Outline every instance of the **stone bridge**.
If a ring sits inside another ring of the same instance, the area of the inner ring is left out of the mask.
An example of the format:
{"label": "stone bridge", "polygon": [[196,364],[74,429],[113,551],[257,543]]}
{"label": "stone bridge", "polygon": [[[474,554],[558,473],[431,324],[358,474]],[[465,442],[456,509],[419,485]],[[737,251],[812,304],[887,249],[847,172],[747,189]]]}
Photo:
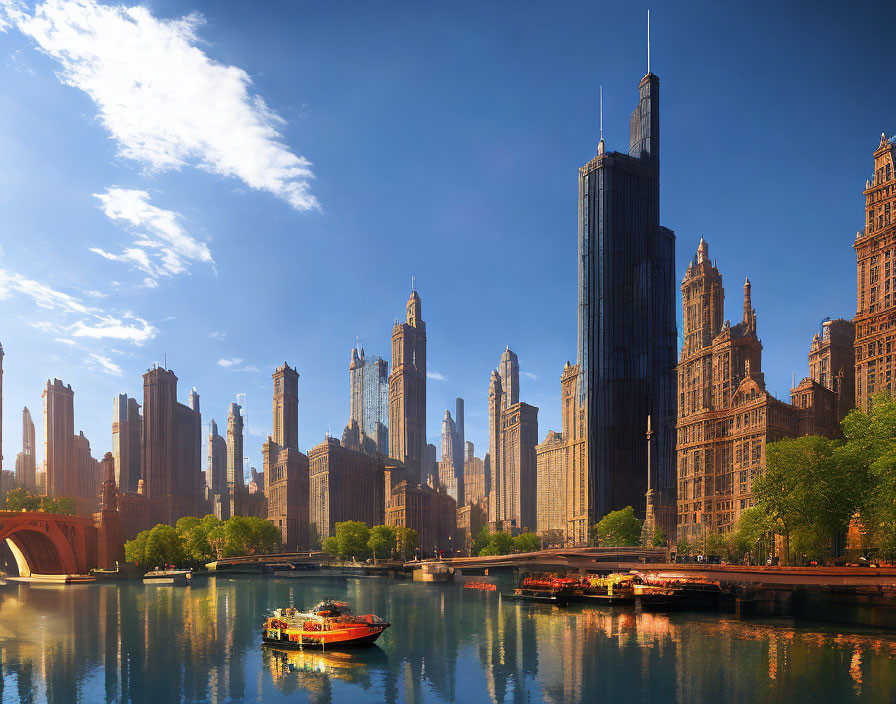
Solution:
{"label": "stone bridge", "polygon": [[93,568],[98,567],[99,531],[92,519],[74,516],[34,512],[20,512],[0,511],[0,547],[4,544],[9,548],[17,564],[20,577],[29,577],[36,574],[86,574]]}

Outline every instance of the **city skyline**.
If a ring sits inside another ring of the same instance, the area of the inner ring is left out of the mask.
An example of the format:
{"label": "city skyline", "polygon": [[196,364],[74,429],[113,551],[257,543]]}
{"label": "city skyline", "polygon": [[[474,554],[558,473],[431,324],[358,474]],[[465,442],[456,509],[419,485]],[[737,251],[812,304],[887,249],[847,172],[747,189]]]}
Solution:
{"label": "city skyline", "polygon": [[[466,436],[479,448],[488,447],[487,385],[495,354],[508,345],[520,355],[522,396],[540,408],[539,442],[560,424],[559,375],[565,360],[575,361],[575,168],[595,154],[598,137],[597,84],[604,83],[604,134],[610,148],[625,143],[632,84],[644,74],[643,8],[604,11],[607,21],[625,29],[576,80],[588,79],[585,89],[568,76],[551,95],[558,107],[531,106],[534,113],[511,122],[502,105],[475,121],[475,142],[447,129],[445,145],[427,149],[415,133],[412,152],[390,156],[399,195],[377,192],[377,202],[333,173],[345,156],[321,135],[315,112],[346,110],[315,98],[317,76],[303,73],[300,113],[279,87],[288,64],[253,55],[234,32],[228,8],[201,8],[209,24],[194,28],[208,58],[245,69],[254,77],[250,90],[285,118],[283,145],[314,162],[311,192],[322,208],[301,213],[284,195],[269,191],[235,193],[253,184],[190,170],[145,175],[146,164],[115,156],[123,145],[110,146],[95,103],[53,77],[59,63],[34,51],[35,43],[13,22],[2,36],[14,56],[3,69],[11,100],[22,104],[18,113],[3,112],[3,133],[21,139],[10,157],[32,163],[58,192],[53,215],[39,212],[32,180],[13,183],[4,197],[10,223],[0,262],[7,327],[4,333],[4,470],[14,469],[22,407],[40,408],[40,392],[47,379],[59,378],[75,390],[75,433],[83,429],[97,458],[112,448],[110,403],[122,393],[141,398],[140,378],[153,362],[164,362],[181,378],[180,404],[194,385],[203,397],[204,419],[223,419],[238,393],[246,393],[246,457],[260,469],[262,444],[271,427],[269,374],[282,358],[299,371],[299,448],[305,453],[329,432],[336,437],[349,418],[345,365],[355,337],[362,337],[369,354],[388,357],[390,328],[414,274],[426,306],[428,372],[426,441],[440,447],[439,422],[458,396],[466,399]],[[653,68],[665,82],[663,138],[663,223],[676,231],[676,283],[703,233],[730,282],[752,276],[754,305],[763,312],[764,369],[771,393],[785,399],[792,374],[806,377],[805,352],[823,317],[854,316],[852,238],[865,219],[855,194],[870,174],[867,158],[892,112],[893,97],[883,94],[871,110],[861,101],[870,89],[864,76],[841,86],[842,104],[860,101],[854,112],[825,112],[826,98],[810,76],[799,101],[781,90],[791,72],[759,82],[762,63],[791,55],[783,40],[796,18],[785,14],[768,32],[771,55],[739,67],[742,91],[719,85],[711,101],[694,93],[710,73],[686,74],[702,55],[673,38],[688,13],[653,12]],[[148,275],[90,251],[90,247],[118,256],[134,237],[116,228],[125,206],[114,186],[148,195],[128,204],[164,230],[172,222],[148,206],[181,214],[175,220],[197,243],[186,272]],[[405,201],[443,194],[451,176],[488,166],[487,204],[471,190],[447,191],[458,208],[481,216],[471,223],[438,209],[439,221],[420,220],[431,211]],[[750,100],[778,102],[780,125],[756,124],[750,148],[709,118],[745,109]],[[443,65],[445,45],[461,28],[452,25],[437,32],[439,77],[451,87],[458,116],[468,115],[483,97],[484,80],[463,88]],[[449,173],[422,191],[400,173],[418,161],[446,155],[460,149]],[[721,169],[716,151],[758,170],[715,184],[686,185],[690,167],[710,175]],[[392,211],[408,205],[387,261],[372,252],[375,239],[397,223],[383,215],[366,221],[371,206]],[[360,140],[386,136],[383,118],[399,109],[392,103],[366,128],[343,117],[337,133]],[[38,129],[71,127],[82,146],[37,148]],[[514,44],[489,12],[473,35],[513,52]],[[507,104],[518,109],[533,65],[527,63],[510,71]],[[299,269],[310,273],[270,283],[268,266],[285,251]],[[477,45],[468,62],[485,59],[491,77],[513,62]],[[389,96],[398,98],[419,81],[423,67],[398,74]],[[496,315],[475,304],[513,289],[515,300]],[[834,81],[843,73],[815,49],[803,56]],[[693,29],[702,39],[730,20],[720,10]],[[493,267],[511,234],[524,245],[510,255],[514,267]],[[540,80],[548,81],[577,57],[566,50]],[[461,279],[443,272],[444,256],[468,263]],[[821,168],[826,147],[843,154],[837,172]],[[541,162],[545,173],[520,179],[516,164]],[[805,290],[810,271],[833,282],[824,291]],[[435,98],[425,93],[417,117],[435,118]],[[156,17],[177,18],[186,12],[162,3],[151,10]],[[545,280],[523,285],[534,254]],[[796,129],[794,111],[808,104],[814,115]],[[276,335],[261,334],[275,313],[280,326]],[[743,159],[759,142],[768,159]],[[416,240],[434,263],[404,248]],[[58,115],[46,116],[41,99],[59,104]],[[788,168],[767,172],[770,158],[786,160]],[[511,20],[522,29],[536,20],[530,13]],[[86,183],[74,188],[76,155]],[[331,280],[340,282],[324,297],[314,295]],[[793,305],[778,311],[774,302],[786,295]],[[724,317],[736,318],[737,301],[730,301]],[[862,46],[864,62],[882,49]],[[256,30],[274,31],[261,13]],[[457,285],[469,276],[482,283],[474,287]],[[805,249],[806,231],[821,245]],[[243,230],[260,234],[242,246]],[[742,41],[749,24],[728,37]],[[72,297],[63,300],[32,284]],[[859,59],[858,42],[846,53]],[[516,180],[513,193],[499,182]],[[537,192],[545,205],[529,205]],[[314,13],[311,26],[328,20]],[[719,49],[715,38],[702,51]]]}

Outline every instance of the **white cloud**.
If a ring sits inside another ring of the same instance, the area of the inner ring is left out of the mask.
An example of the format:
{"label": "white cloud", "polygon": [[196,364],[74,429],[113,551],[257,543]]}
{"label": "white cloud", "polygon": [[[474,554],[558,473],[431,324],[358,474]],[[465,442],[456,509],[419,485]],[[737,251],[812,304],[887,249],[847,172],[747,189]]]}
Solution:
{"label": "white cloud", "polygon": [[241,358],[235,358],[228,359],[222,358],[217,361],[218,365],[225,368],[229,368],[239,364],[243,361]]}
{"label": "white cloud", "polygon": [[134,316],[127,316],[133,319],[136,323],[130,324],[112,316],[99,316],[98,319],[88,324],[83,321],[79,321],[70,328],[71,336],[76,337],[84,337],[96,339],[116,339],[129,341],[139,345],[155,337],[157,330],[145,320]]}
{"label": "white cloud", "polygon": [[259,371],[258,367],[252,364],[248,364],[243,366],[239,366],[244,362],[242,358],[235,357],[230,359],[222,358],[217,361],[217,364],[229,372],[235,372],[256,373]]}
{"label": "white cloud", "polygon": [[58,291],[47,285],[27,278],[19,274],[0,268],[0,300],[9,297],[10,293],[19,293],[29,297],[41,308],[62,310],[64,312],[86,314],[91,310],[77,298]]}
{"label": "white cloud", "polygon": [[252,79],[243,69],[215,62],[201,49],[197,31],[204,19],[196,13],[174,20],[157,19],[143,6],[102,5],[93,0],[48,0],[37,5],[31,15],[8,1],[0,23],[13,24],[35,41],[40,50],[61,64],[60,80],[87,93],[99,109],[100,120],[116,142],[121,155],[157,172],[192,166],[218,175],[238,178],[251,188],[270,192],[299,210],[317,209],[320,205],[310,191],[311,163],[292,152],[284,142],[280,130],[284,122],[258,95],[251,93]]}
{"label": "white cloud", "polygon": [[222,340],[226,337],[226,332],[218,330],[220,331],[213,331],[209,333],[209,337],[213,339]]}
{"label": "white cloud", "polygon": [[121,367],[109,358],[95,353],[90,353],[85,361],[85,363],[91,366],[95,366],[112,375],[117,376],[122,376],[123,373]]}
{"label": "white cloud", "polygon": [[428,371],[426,375],[428,379],[439,381],[448,381],[448,378],[441,373],[432,371]]}
{"label": "white cloud", "polygon": [[75,341],[65,338],[58,337],[54,339],[57,342],[62,343],[68,346],[76,346],[77,344]]}
{"label": "white cloud", "polygon": [[143,190],[112,187],[102,194],[93,194],[101,201],[103,211],[111,220],[125,223],[129,227],[140,230],[134,246],[123,250],[121,254],[113,254],[98,248],[90,248],[93,252],[108,259],[130,263],[153,277],[183,273],[186,269],[190,260],[208,263],[214,266],[212,255],[207,245],[188,234],[181,224],[179,215],[173,211],[163,209],[151,204],[149,193]]}
{"label": "white cloud", "polygon": [[524,371],[520,371],[521,375],[533,380],[537,380],[538,378],[539,377],[535,374],[530,372]]}

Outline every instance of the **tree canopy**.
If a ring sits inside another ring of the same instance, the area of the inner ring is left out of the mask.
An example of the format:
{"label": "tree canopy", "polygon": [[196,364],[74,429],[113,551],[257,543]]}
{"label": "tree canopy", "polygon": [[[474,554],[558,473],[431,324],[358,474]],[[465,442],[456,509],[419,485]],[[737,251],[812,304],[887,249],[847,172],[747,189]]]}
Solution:
{"label": "tree canopy", "polygon": [[50,513],[66,515],[75,515],[76,509],[75,501],[70,498],[54,498],[44,495],[36,495],[23,488],[16,488],[6,492],[5,503],[5,509],[9,511],[26,511]]}
{"label": "tree canopy", "polygon": [[642,521],[635,517],[633,508],[628,506],[623,509],[609,512],[591,529],[590,534],[592,544],[602,547],[619,547],[636,546],[640,544],[642,525]]}
{"label": "tree canopy", "polygon": [[370,533],[367,545],[375,559],[380,558],[389,557],[396,546],[396,535],[394,527],[386,525],[378,525],[370,529]]}
{"label": "tree canopy", "polygon": [[535,552],[541,549],[541,538],[535,533],[529,532],[525,532],[513,538],[513,551],[517,553]]}

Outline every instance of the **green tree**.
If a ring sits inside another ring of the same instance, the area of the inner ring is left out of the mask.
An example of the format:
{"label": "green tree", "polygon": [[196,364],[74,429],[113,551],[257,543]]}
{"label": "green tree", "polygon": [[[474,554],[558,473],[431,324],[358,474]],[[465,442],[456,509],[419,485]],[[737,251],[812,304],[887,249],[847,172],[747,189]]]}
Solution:
{"label": "green tree", "polygon": [[186,560],[202,564],[214,560],[218,556],[208,540],[209,531],[221,522],[214,515],[210,514],[201,519],[197,517],[185,517],[178,520],[176,524],[176,528],[183,541]]}
{"label": "green tree", "polygon": [[855,461],[856,452],[837,441],[815,436],[808,436],[769,443],[766,448],[766,471],[753,482],[758,506],[779,524],[784,538],[784,559],[790,561],[790,539],[792,534],[800,533],[803,543],[814,541],[824,544],[831,543],[837,553],[851,518],[862,505],[869,484],[867,466]]}
{"label": "green tree", "polygon": [[23,488],[16,488],[7,492],[5,500],[5,508],[9,511],[36,511],[40,510],[40,503],[41,497],[35,496]]}
{"label": "green tree", "polygon": [[841,453],[844,460],[857,473],[865,472],[867,482],[859,510],[863,526],[873,545],[877,546],[882,557],[891,560],[896,559],[896,402],[888,392],[882,392],[871,398],[868,411],[854,410],[844,418],[841,428],[846,440]]}
{"label": "green tree", "polygon": [[125,552],[125,557],[126,561],[132,562],[141,567],[146,566],[146,561],[145,557],[146,551],[146,544],[150,531],[145,529],[139,533],[134,539],[126,541],[124,546]]}
{"label": "green tree", "polygon": [[652,547],[665,547],[667,542],[667,537],[665,532],[662,526],[657,525],[655,528],[652,540]]}
{"label": "green tree", "polygon": [[144,560],[145,566],[158,566],[168,563],[176,565],[184,561],[184,550],[183,541],[175,527],[163,524],[157,524],[149,532],[145,542],[144,553]]}
{"label": "green tree", "polygon": [[309,529],[309,543],[312,550],[318,550],[322,548],[319,532],[315,523],[311,523]]}
{"label": "green tree", "polygon": [[535,533],[529,532],[525,532],[513,538],[513,552],[520,553],[535,552],[540,550],[541,546],[541,538]]}
{"label": "green tree", "polygon": [[726,550],[726,545],[725,538],[721,533],[713,532],[706,535],[703,542],[703,554],[709,556],[722,556]]}
{"label": "green tree", "polygon": [[636,518],[632,506],[608,513],[593,527],[591,533],[596,540],[596,544],[602,547],[617,547],[636,546],[640,544],[642,521]]}
{"label": "green tree", "polygon": [[396,535],[394,527],[386,525],[378,525],[370,529],[370,533],[367,545],[371,552],[375,561],[379,557],[381,558],[390,556],[396,545]]}
{"label": "green tree", "polygon": [[677,542],[676,549],[678,555],[686,556],[691,554],[692,546],[688,540],[684,538],[680,538]]}
{"label": "green tree", "polygon": [[339,550],[338,541],[335,536],[329,536],[323,541],[322,548],[323,552],[335,556],[339,555]]}
{"label": "green tree", "polygon": [[226,533],[223,522],[218,521],[216,525],[209,527],[206,534],[208,542],[213,552],[214,560],[222,560],[225,556]]}
{"label": "green tree", "polygon": [[514,547],[513,538],[509,532],[502,531],[490,534],[488,544],[480,550],[479,555],[484,556],[503,555],[512,553]]}
{"label": "green tree", "polygon": [[489,527],[484,524],[480,530],[473,539],[470,552],[472,556],[479,555],[484,548],[488,545],[490,537]]}
{"label": "green tree", "polygon": [[338,554],[345,559],[365,559],[368,555],[368,541],[370,537],[370,531],[366,524],[360,521],[345,521],[336,524],[336,537],[338,545]]}
{"label": "green tree", "polygon": [[740,562],[745,554],[756,548],[757,544],[772,530],[773,524],[772,520],[760,507],[751,507],[742,511],[735,529],[725,537],[730,557],[735,561]]}
{"label": "green tree", "polygon": [[401,559],[408,560],[414,552],[418,545],[419,540],[418,535],[416,530],[403,526],[395,526],[396,549]]}

